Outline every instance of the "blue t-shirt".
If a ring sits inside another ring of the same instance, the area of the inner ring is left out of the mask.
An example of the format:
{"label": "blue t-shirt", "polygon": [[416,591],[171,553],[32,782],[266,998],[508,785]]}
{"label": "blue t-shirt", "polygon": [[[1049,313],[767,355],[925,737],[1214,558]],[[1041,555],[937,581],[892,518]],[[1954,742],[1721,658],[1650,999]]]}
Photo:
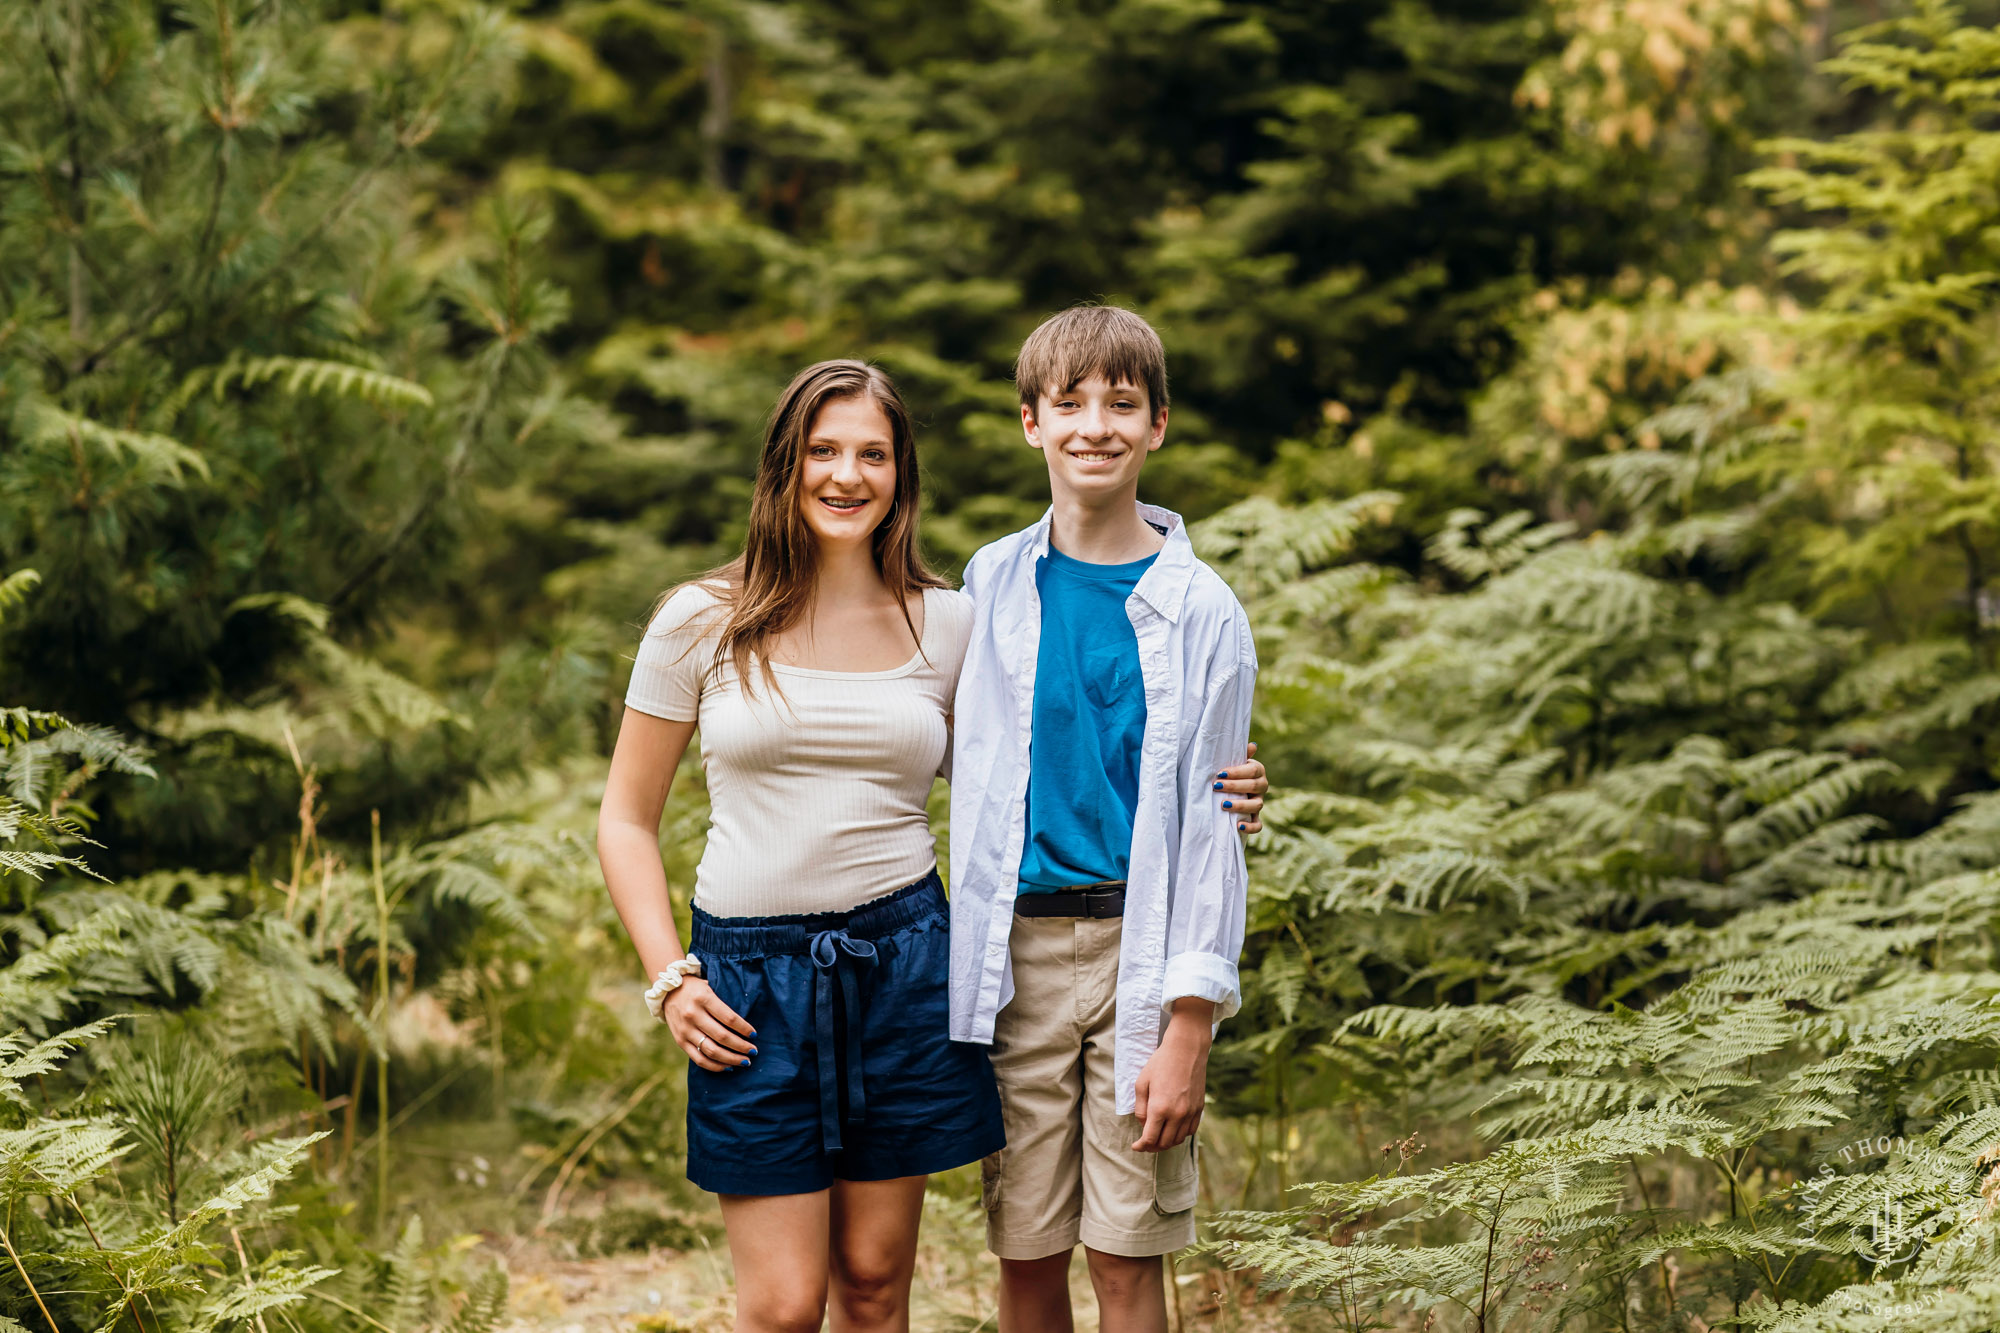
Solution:
{"label": "blue t-shirt", "polygon": [[1035,570],[1041,605],[1041,631],[1034,693],[1025,843],[1019,873],[1019,891],[1025,894],[1126,877],[1132,836],[1146,708],[1136,637],[1124,604],[1156,557],[1115,565],[1093,564],[1065,556],[1052,547]]}

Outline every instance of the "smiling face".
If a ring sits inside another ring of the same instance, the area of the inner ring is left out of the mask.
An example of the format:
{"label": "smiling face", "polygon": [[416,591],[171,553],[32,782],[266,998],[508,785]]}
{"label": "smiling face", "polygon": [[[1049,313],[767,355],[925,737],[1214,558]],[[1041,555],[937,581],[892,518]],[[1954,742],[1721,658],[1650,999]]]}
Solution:
{"label": "smiling face", "polygon": [[806,435],[798,465],[799,513],[821,546],[869,543],[877,527],[887,518],[895,501],[897,475],[892,426],[881,405],[868,394],[833,399],[821,405]]}
{"label": "smiling face", "polygon": [[1052,489],[1056,495],[1100,503],[1136,494],[1138,477],[1146,456],[1163,443],[1168,412],[1152,413],[1146,390],[1122,378],[1112,381],[1100,373],[1088,376],[1069,388],[1038,395],[1035,407],[1022,406],[1022,421],[1029,444],[1044,451],[1050,473]]}

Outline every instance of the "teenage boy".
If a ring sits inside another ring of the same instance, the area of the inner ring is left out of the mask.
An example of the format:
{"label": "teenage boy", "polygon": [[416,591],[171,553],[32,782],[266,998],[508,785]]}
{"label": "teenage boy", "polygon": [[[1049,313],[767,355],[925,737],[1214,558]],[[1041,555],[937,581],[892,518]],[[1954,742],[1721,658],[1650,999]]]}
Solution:
{"label": "teenage boy", "polygon": [[1002,1099],[1008,1146],[983,1164],[989,1247],[1001,1259],[1001,1333],[1071,1329],[1067,1272],[1074,1245],[1083,1242],[1105,1333],[1163,1333],[1167,1326],[1161,1257],[1195,1240],[1196,1146],[1213,1025],[1237,1010],[1247,884],[1238,812],[1220,807],[1215,791],[1238,789],[1226,767],[1245,754],[1256,665],[1248,620],[1226,584],[1195,556],[1180,517],[1137,501],[1141,467],[1163,441],[1169,413],[1164,354],[1158,335],[1139,315],[1112,307],[1075,307],[1044,322],[1022,346],[1016,369],[1026,441],[1046,455],[1053,506],[1038,524],[979,550],[965,570],[976,618],[958,689],[951,808],[952,1038],[989,1044]]}

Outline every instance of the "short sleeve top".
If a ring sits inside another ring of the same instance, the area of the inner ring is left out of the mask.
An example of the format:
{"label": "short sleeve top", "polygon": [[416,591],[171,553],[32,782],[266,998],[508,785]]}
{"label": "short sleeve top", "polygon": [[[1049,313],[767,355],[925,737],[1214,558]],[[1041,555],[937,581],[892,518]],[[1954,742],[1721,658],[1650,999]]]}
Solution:
{"label": "short sleeve top", "polygon": [[746,692],[731,663],[716,652],[727,608],[714,588],[691,584],[676,591],[655,616],[639,649],[626,699],[627,707],[659,718],[697,723],[711,804],[708,838],[696,875],[695,905],[719,917],[752,917],[843,911],[921,879],[936,862],[925,802],[949,750],[951,703],[972,627],[971,600],[961,591],[926,589],[919,651],[899,667],[873,672],[835,672],[772,662],[781,694],[774,694],[754,658],[749,666],[753,689]]}

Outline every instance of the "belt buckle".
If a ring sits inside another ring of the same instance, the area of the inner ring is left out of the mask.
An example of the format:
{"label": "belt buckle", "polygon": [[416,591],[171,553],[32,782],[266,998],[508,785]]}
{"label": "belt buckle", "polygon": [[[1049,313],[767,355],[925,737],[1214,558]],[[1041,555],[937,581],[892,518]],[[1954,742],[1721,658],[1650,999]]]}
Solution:
{"label": "belt buckle", "polygon": [[1086,917],[1090,919],[1112,919],[1122,917],[1123,897],[1123,888],[1094,889],[1085,895],[1084,905]]}

